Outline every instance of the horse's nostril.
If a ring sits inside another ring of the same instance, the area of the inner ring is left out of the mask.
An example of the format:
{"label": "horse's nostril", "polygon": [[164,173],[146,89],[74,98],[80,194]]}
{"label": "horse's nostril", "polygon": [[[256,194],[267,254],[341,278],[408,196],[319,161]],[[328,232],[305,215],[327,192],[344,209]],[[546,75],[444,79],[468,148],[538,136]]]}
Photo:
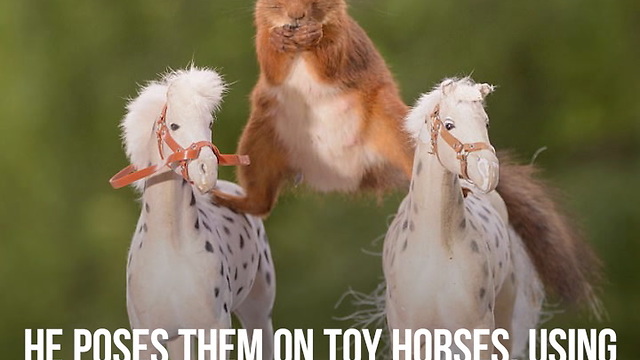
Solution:
{"label": "horse's nostril", "polygon": [[205,174],[207,169],[206,165],[203,163],[201,163],[200,166],[200,170],[202,174]]}

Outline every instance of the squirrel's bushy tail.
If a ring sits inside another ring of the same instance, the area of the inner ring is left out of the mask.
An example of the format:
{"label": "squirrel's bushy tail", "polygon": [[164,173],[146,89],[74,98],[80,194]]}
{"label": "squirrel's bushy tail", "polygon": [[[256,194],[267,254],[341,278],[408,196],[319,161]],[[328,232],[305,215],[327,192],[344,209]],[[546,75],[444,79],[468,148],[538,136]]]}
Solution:
{"label": "squirrel's bushy tail", "polygon": [[532,165],[516,165],[509,154],[502,151],[499,155],[500,163],[500,180],[497,189],[508,209],[510,225],[522,239],[534,265],[547,290],[561,299],[564,303],[586,305],[598,319],[601,315],[601,305],[595,293],[594,284],[601,280],[601,263],[580,234],[576,227],[562,211],[555,202],[556,195],[554,190],[537,177],[537,169]]}

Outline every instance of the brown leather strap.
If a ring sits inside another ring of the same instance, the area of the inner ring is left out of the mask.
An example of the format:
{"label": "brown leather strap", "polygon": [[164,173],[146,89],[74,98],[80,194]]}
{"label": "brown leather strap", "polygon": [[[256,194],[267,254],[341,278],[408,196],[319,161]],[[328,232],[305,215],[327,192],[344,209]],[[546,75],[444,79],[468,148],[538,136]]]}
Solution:
{"label": "brown leather strap", "polygon": [[218,154],[218,164],[221,165],[236,166],[240,165],[243,166],[250,165],[250,159],[248,155],[225,154]]}
{"label": "brown leather strap", "polygon": [[[192,183],[188,173],[188,165],[191,160],[198,158],[203,147],[207,147],[211,149],[216,157],[219,165],[249,165],[250,161],[249,156],[245,155],[225,154],[221,154],[218,148],[212,143],[208,141],[200,141],[192,144],[185,149],[180,146],[170,134],[169,130],[166,125],[166,116],[167,106],[165,105],[158,120],[155,125],[158,144],[158,149],[160,156],[165,162],[163,166],[154,165],[138,170],[132,165],[127,166],[112,177],[109,181],[113,188],[117,189],[152,175],[159,171],[162,167],[177,163],[181,168],[181,173],[184,179]],[[163,152],[163,143],[166,143],[173,152],[165,160]]]}
{"label": "brown leather strap", "polygon": [[136,170],[134,165],[129,165],[114,175],[109,181],[109,182],[114,189],[118,189],[144,178],[152,175],[157,172],[158,168],[156,165],[151,166],[138,170]]}

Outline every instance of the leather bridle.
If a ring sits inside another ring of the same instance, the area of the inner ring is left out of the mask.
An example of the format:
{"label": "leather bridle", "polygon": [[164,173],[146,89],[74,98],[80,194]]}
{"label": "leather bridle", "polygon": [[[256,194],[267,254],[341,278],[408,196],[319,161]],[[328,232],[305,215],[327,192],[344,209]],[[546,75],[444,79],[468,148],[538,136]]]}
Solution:
{"label": "leather bridle", "polygon": [[474,182],[469,178],[467,168],[468,164],[467,159],[468,155],[472,152],[483,150],[489,150],[495,153],[495,150],[493,146],[484,142],[464,143],[459,140],[448,130],[446,128],[440,118],[439,111],[439,106],[437,106],[431,115],[431,127],[430,131],[431,135],[431,143],[432,151],[437,157],[442,165],[438,152],[437,141],[439,135],[455,152],[456,157],[460,163],[461,173],[461,177],[471,183]]}
{"label": "leather bridle", "polygon": [[[137,170],[133,164],[126,167],[113,176],[109,181],[112,187],[117,189],[125,186],[154,174],[164,167],[176,163],[180,166],[182,177],[191,184],[193,184],[188,171],[188,166],[191,160],[198,158],[202,149],[206,147],[211,149],[217,158],[219,165],[250,165],[250,158],[246,155],[239,155],[221,154],[218,148],[212,143],[208,141],[201,141],[193,143],[186,148],[181,147],[171,135],[166,123],[166,119],[167,105],[165,105],[158,120],[154,124],[160,158],[166,161],[161,165],[152,165],[142,169]],[[173,152],[165,159],[163,148],[163,143],[167,145]]]}

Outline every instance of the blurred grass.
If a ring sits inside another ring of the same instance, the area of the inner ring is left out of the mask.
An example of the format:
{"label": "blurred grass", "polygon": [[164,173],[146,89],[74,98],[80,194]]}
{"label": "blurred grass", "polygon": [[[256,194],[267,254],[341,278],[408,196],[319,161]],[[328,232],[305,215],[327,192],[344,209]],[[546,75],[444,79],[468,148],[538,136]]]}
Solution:
{"label": "blurred grass", "polygon": [[[252,1],[217,2],[200,0],[182,1],[77,2],[58,0],[47,2],[9,0],[0,2],[0,161],[4,174],[0,179],[0,285],[3,290],[0,299],[0,341],[5,359],[22,357],[24,328],[100,328],[128,327],[124,287],[126,254],[139,209],[133,189],[113,191],[106,180],[126,163],[117,128],[127,98],[134,97],[138,86],[170,68],[181,68],[191,63],[218,68],[232,84],[214,130],[214,140],[224,151],[232,151],[248,115],[248,95],[258,74],[253,48]],[[640,241],[640,212],[637,186],[640,182],[640,102],[636,99],[640,89],[640,2],[629,0],[462,1],[352,0],[351,13],[369,33],[395,74],[408,104],[444,77],[473,74],[474,79],[499,85],[496,93],[489,98],[488,112],[492,120],[492,141],[497,148],[512,148],[526,160],[541,146],[549,147],[536,161],[566,195],[566,203],[606,265],[607,281],[603,286],[603,299],[610,318],[599,325],[571,311],[556,316],[548,326],[569,327],[612,327],[618,334],[620,359],[635,359],[640,353],[634,343],[640,321]],[[274,317],[275,327],[323,329],[350,326],[333,318],[351,312],[348,303],[335,310],[334,305],[349,287],[366,292],[374,289],[381,276],[380,259],[361,250],[380,251],[381,243],[371,244],[385,232],[388,216],[395,212],[400,196],[391,196],[380,206],[375,200],[333,195],[318,195],[298,190],[285,194],[267,224],[277,268],[278,296]],[[59,357],[70,358],[68,345]],[[234,179],[229,169],[221,173],[228,179]],[[319,358],[326,356],[317,345]]]}

